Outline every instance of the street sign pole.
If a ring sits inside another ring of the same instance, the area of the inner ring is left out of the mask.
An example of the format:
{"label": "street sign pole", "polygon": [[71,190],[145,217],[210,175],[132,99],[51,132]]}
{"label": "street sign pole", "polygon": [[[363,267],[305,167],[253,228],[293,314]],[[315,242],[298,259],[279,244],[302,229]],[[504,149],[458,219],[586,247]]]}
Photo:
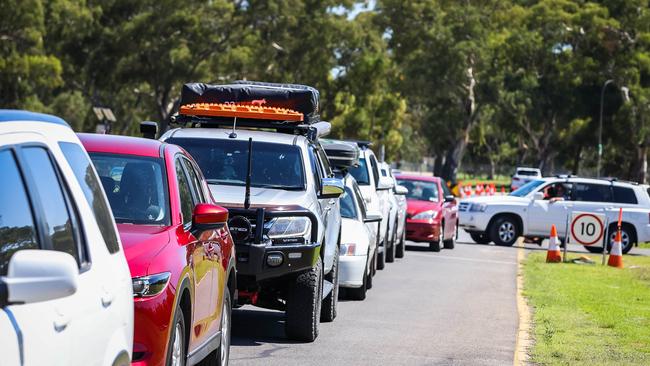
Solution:
{"label": "street sign pole", "polygon": [[608,230],[609,228],[609,218],[607,217],[605,221],[606,225],[605,226],[605,234],[603,238],[603,250],[602,261],[602,265],[605,265],[606,263],[606,259],[607,245],[609,234]]}
{"label": "street sign pole", "polygon": [[562,262],[566,263],[566,250],[569,245],[569,214],[567,214],[566,217],[566,221],[564,224],[564,249],[562,258]]}

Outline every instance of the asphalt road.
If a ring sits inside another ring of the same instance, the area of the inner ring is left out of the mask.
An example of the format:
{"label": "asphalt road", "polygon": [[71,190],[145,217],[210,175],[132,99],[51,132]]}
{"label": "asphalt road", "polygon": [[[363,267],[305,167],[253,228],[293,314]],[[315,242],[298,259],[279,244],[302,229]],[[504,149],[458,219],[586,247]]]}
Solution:
{"label": "asphalt road", "polygon": [[378,273],[365,301],[343,301],[339,303],[338,316],[333,323],[321,323],[319,337],[313,344],[298,343],[285,339],[283,329],[283,313],[247,306],[233,311],[233,334],[230,362],[234,365],[512,365],[518,319],[516,301],[517,248],[506,248],[473,244],[466,234],[462,234],[456,249],[433,253],[423,244],[410,243],[405,258],[397,260]]}

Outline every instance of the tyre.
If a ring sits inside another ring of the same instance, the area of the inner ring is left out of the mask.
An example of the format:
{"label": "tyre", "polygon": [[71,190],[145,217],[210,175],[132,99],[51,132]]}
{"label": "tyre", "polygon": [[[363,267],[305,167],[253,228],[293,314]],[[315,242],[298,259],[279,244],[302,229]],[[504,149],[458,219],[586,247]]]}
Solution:
{"label": "tyre", "polygon": [[443,238],[443,245],[444,249],[454,249],[455,245],[456,237],[456,230],[454,230],[454,233],[450,239],[444,240]]}
{"label": "tyre", "polygon": [[[366,293],[368,288],[367,285],[367,280],[370,276],[367,270],[365,274],[364,274],[362,283],[361,287],[357,288],[348,288],[346,289],[348,294],[349,299],[353,300],[360,301],[364,300],[366,297]],[[366,263],[366,267],[367,269],[367,265]]]}
{"label": "tyre", "polygon": [[313,342],[318,335],[318,328],[320,316],[322,299],[322,262],[319,256],[315,266],[309,270],[301,273],[292,280],[288,287],[288,292],[286,308],[285,332],[288,338],[299,341],[309,342]]}
{"label": "tyre", "polygon": [[441,226],[439,230],[439,234],[437,240],[429,242],[429,249],[434,252],[440,252],[441,248],[441,244],[443,240],[444,234],[444,229],[442,225]]}
{"label": "tyre", "polygon": [[470,236],[473,241],[478,244],[489,244],[490,242],[490,240],[488,236],[484,233],[470,233]]}
{"label": "tyre", "polygon": [[166,365],[177,366],[184,366],[186,359],[186,333],[185,322],[182,310],[180,306],[176,306],[173,325],[170,331],[166,361]]}
{"label": "tyre", "polygon": [[603,251],[603,247],[601,246],[584,246],[585,249],[591,253],[602,253]]}
{"label": "tyre", "polygon": [[366,287],[367,289],[371,289],[373,285],[373,278],[374,274],[373,274],[375,266],[375,256],[373,256],[373,258],[370,264],[370,267],[366,276]]}
{"label": "tyre", "polygon": [[339,247],[337,246],[334,257],[334,262],[331,271],[323,278],[333,284],[333,288],[326,298],[323,299],[320,317],[321,322],[331,322],[335,319],[337,314],[337,310],[339,286],[338,268],[339,258]]}
{"label": "tyre", "polygon": [[199,366],[227,366],[229,362],[229,356],[231,336],[232,302],[229,288],[226,288],[222,309],[221,322],[221,342],[219,348],[208,355],[204,360],[200,362]]}
{"label": "tyre", "polygon": [[[636,243],[637,240],[635,230],[629,225],[623,223],[621,230],[622,253],[627,254],[633,247]],[[615,239],[616,231],[617,230],[616,226],[610,226],[609,230],[608,251],[611,251],[611,245]]]}
{"label": "tyre", "polygon": [[396,255],[395,253],[396,258],[403,258],[405,253],[405,240],[406,230],[405,226],[400,240],[400,241],[399,245],[396,248]]}
{"label": "tyre", "polygon": [[495,244],[499,246],[513,246],[521,234],[521,229],[519,229],[516,219],[512,216],[502,216],[497,218],[496,218],[489,228],[490,237]]}
{"label": "tyre", "polygon": [[386,258],[387,248],[387,244],[388,236],[386,235],[382,246],[384,250],[385,251],[381,252],[378,251],[377,258],[377,263],[376,267],[378,270],[382,270],[385,268]]}
{"label": "tyre", "polygon": [[386,253],[386,262],[390,263],[394,262],[395,258],[396,244],[396,231],[393,231],[393,235],[392,235],[390,248]]}
{"label": "tyre", "polygon": [[378,251],[379,245],[377,245],[373,256],[373,261],[371,267],[371,277],[373,277],[376,275],[377,269],[378,255]]}

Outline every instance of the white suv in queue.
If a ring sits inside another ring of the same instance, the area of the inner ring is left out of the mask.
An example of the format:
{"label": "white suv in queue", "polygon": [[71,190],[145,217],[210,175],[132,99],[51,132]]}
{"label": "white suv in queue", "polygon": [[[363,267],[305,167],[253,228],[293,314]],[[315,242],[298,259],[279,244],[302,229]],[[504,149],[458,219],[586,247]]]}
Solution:
{"label": "white suv in queue", "polygon": [[[613,240],[619,208],[623,208],[622,225],[622,234],[623,252],[627,253],[637,243],[650,241],[650,198],[648,194],[648,186],[613,180],[580,178],[576,177],[554,177],[533,180],[507,196],[491,196],[475,197],[461,201],[459,208],[459,225],[478,243],[486,243],[493,241],[498,245],[512,246],[519,236],[535,238],[544,238],[549,236],[551,225],[555,225],[561,238],[566,236],[566,220],[573,211],[603,213],[607,215],[610,223],[609,231],[610,235],[609,242]],[[602,247],[589,246],[585,249],[594,252],[602,252]]]}
{"label": "white suv in queue", "polygon": [[131,277],[105,194],[88,156],[73,131],[63,120],[49,115],[13,110],[0,110],[0,241],[0,356],[4,365],[126,365],[130,363],[133,341],[133,298]]}

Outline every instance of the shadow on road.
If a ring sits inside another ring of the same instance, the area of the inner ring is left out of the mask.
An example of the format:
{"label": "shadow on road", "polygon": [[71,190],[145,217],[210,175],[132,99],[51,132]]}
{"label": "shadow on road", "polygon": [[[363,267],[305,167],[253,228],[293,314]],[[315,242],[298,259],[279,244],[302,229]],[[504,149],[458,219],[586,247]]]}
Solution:
{"label": "shadow on road", "polygon": [[285,314],[282,312],[258,309],[250,307],[232,310],[232,335],[231,344],[234,346],[259,346],[266,343],[276,343],[291,344],[302,343],[288,340],[285,335],[284,328]]}

